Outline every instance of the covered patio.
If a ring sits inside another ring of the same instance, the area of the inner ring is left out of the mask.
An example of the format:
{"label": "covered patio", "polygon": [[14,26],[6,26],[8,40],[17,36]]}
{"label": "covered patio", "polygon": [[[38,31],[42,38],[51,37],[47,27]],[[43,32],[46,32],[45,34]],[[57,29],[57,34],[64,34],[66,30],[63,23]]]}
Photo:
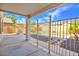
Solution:
{"label": "covered patio", "polygon": [[[55,8],[60,8],[58,7],[65,5],[62,3],[0,3],[0,11],[7,12],[15,14],[24,16],[25,18],[26,16],[26,28],[25,33],[17,34],[4,34],[3,31],[3,16],[0,16],[0,30],[1,28],[0,33],[0,56],[78,56],[79,54],[79,49],[74,47],[76,47],[76,40],[72,41],[67,39],[73,39],[71,32],[71,31],[69,32],[67,31],[69,27],[70,25],[71,27],[71,22],[75,22],[76,23],[78,18],[73,18],[74,20],[75,21],[71,20],[70,21],[71,17],[70,19],[66,20],[68,19],[62,21],[60,20],[56,21],[52,21],[52,17],[50,13],[49,14],[48,18],[48,22],[43,23],[39,23],[39,19],[35,18],[34,18],[36,21],[36,23],[31,23],[31,21],[33,18],[34,17],[40,17],[38,16],[45,12],[47,12],[47,11],[52,9],[53,10],[57,9]],[[79,41],[77,41],[77,43],[78,45]],[[33,27],[31,30],[31,26]],[[72,42],[74,43],[72,46]],[[65,42],[63,41],[68,40]],[[47,32],[45,31],[46,29],[47,31]],[[6,39],[6,41],[3,40]],[[43,18],[42,20],[44,20]],[[69,46],[69,50],[68,48]]]}

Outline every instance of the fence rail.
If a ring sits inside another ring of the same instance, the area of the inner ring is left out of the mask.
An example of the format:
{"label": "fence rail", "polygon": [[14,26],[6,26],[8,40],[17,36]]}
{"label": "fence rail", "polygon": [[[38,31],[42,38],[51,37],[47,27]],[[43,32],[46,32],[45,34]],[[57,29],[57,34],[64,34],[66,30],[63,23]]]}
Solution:
{"label": "fence rail", "polygon": [[[74,55],[79,55],[79,38],[78,40],[79,36],[79,18],[70,18],[70,19],[58,21],[54,21],[53,23],[53,21],[44,23],[38,23],[34,25],[39,25],[35,28],[40,29],[41,27],[41,30],[37,30],[33,31],[37,33],[36,34],[32,34],[31,37],[35,38],[39,41],[37,41],[38,47],[40,45],[39,40],[44,42],[48,44],[50,44],[45,46],[49,47],[49,52],[50,50],[55,52],[56,53],[60,55],[67,55],[72,56],[70,55],[76,56]],[[49,25],[50,24],[52,25]]]}

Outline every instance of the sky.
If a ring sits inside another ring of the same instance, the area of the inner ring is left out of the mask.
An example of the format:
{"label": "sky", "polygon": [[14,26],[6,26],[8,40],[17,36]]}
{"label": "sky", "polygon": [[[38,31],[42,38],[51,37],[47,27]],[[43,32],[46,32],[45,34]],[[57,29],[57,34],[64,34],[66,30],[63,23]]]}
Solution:
{"label": "sky", "polygon": [[49,20],[49,15],[53,16],[52,17],[52,21],[65,20],[66,19],[79,17],[79,3],[72,3],[68,4],[69,3],[62,5],[64,6],[57,7],[59,8],[49,10],[37,16],[32,17],[33,19],[33,21],[37,19],[39,20],[39,23],[48,22],[49,21],[48,18]]}
{"label": "sky", "polygon": [[[65,19],[74,18],[79,17],[79,3],[67,3],[62,6],[58,7],[59,8],[49,10],[40,14],[36,16],[34,16],[30,19],[33,21],[36,21],[38,18],[39,22],[39,23],[48,22],[49,20],[49,15],[53,16],[52,17],[52,21],[64,20]],[[5,12],[7,13],[4,13],[4,16],[10,16],[8,15],[16,16],[17,20],[17,23],[24,23],[26,19],[26,17],[22,16],[9,13]]]}

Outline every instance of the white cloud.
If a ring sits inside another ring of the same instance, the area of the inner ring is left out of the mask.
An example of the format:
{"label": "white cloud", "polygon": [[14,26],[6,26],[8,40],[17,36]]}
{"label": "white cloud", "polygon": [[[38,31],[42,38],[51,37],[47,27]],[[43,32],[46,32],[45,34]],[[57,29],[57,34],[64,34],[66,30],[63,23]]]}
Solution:
{"label": "white cloud", "polygon": [[26,23],[26,19],[24,18],[20,18],[22,19],[19,19],[15,22],[20,23],[24,23],[25,24]]}
{"label": "white cloud", "polygon": [[50,18],[48,17],[43,18],[46,19],[46,20]]}
{"label": "white cloud", "polygon": [[[39,19],[38,18],[38,22],[41,22],[43,20]],[[37,23],[37,20],[36,21]]]}
{"label": "white cloud", "polygon": [[54,16],[59,17],[60,15],[60,13],[66,10],[67,10],[73,6],[74,5],[71,5],[67,6],[69,5],[60,7],[54,11],[52,13],[52,18],[56,17]]}
{"label": "white cloud", "polygon": [[76,6],[79,7],[79,5]]}

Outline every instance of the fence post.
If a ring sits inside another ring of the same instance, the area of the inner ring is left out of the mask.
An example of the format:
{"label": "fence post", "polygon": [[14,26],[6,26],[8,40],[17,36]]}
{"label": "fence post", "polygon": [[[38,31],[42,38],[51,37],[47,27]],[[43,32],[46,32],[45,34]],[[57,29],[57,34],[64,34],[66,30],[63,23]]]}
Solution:
{"label": "fence post", "polygon": [[51,46],[50,48],[51,36],[51,16],[49,16],[49,35],[48,46],[49,53],[50,55],[50,50]]}
{"label": "fence post", "polygon": [[39,32],[39,28],[38,19],[37,20],[37,48],[38,46],[38,41],[39,37],[38,36]]}

